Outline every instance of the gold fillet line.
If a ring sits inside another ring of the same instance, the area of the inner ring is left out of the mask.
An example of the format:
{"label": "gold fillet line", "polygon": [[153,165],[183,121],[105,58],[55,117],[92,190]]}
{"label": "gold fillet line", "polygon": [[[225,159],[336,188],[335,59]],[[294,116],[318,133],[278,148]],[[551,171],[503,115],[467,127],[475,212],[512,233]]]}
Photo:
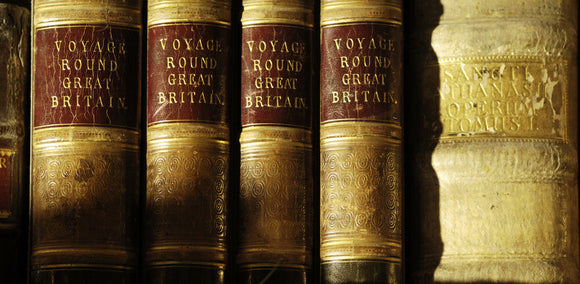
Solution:
{"label": "gold fillet line", "polygon": [[[229,129],[229,127],[226,123],[222,122],[210,121],[200,120],[185,119],[181,120],[162,120],[148,123],[147,127],[154,127],[158,125],[168,124],[179,123],[186,125],[192,124],[197,125],[197,124],[202,125],[206,124],[214,126],[218,126]],[[175,24],[178,25],[180,24]]]}
{"label": "gold fillet line", "polygon": [[326,120],[320,123],[321,125],[322,126],[329,125],[329,126],[334,124],[335,123],[370,123],[388,125],[391,127],[397,127],[402,128],[401,123],[390,120],[366,120],[360,119],[344,118],[342,119],[336,119]]}
{"label": "gold fillet line", "polygon": [[[150,8],[163,7],[177,7],[186,6],[207,7],[202,4],[205,4],[209,1],[191,1],[193,0],[185,1],[155,1],[149,0],[148,3],[148,7]],[[217,7],[217,8],[221,7],[228,10],[230,9],[230,5],[228,5],[229,1],[222,1],[222,5],[217,5],[220,4],[216,1],[214,1],[215,4],[211,7]]]}
{"label": "gold fillet line", "polygon": [[307,252],[307,247],[303,245],[289,246],[285,244],[279,245],[271,245],[274,247],[265,248],[260,244],[256,245],[245,245],[241,247],[240,248],[241,251],[248,252],[268,252],[272,251],[288,253],[288,252],[293,253],[291,252],[302,253]]}
{"label": "gold fillet line", "polygon": [[[290,247],[286,245],[276,246],[276,244],[271,244],[269,248],[264,248],[256,247],[256,245],[242,246],[241,245],[239,251],[241,256],[242,254],[244,259],[251,259],[257,256],[261,259],[261,255],[284,256],[284,258],[288,258],[291,256],[291,262],[302,262],[307,256],[311,255],[310,251],[304,246],[298,245],[294,247]],[[299,240],[288,240],[291,241],[301,241]]]}
{"label": "gold fillet line", "polygon": [[[384,247],[388,247],[401,248],[402,246],[401,242],[394,241],[379,242],[375,241],[371,242],[361,242],[360,240],[360,234],[351,234],[353,235],[357,235],[359,236],[356,240],[351,237],[347,237],[351,240],[323,241],[321,242],[321,246],[351,246],[356,245],[356,247],[377,247],[381,248]],[[337,237],[332,236],[333,234],[325,234],[326,239],[330,239],[332,238],[336,239]]]}
{"label": "gold fillet line", "polygon": [[[204,131],[204,129],[196,129],[184,130],[181,131],[173,129],[159,129],[157,130],[149,130],[147,137],[147,141],[153,142],[161,140],[172,141],[181,139],[198,140],[214,141],[225,144],[229,143],[228,137],[226,137],[225,133],[213,133],[209,131]],[[196,130],[198,130],[197,134]]]}
{"label": "gold fillet line", "polygon": [[40,151],[49,148],[57,149],[60,148],[87,148],[85,147],[94,148],[113,148],[110,150],[125,149],[134,150],[139,148],[138,143],[125,143],[117,141],[108,141],[104,140],[100,141],[83,141],[79,139],[78,141],[56,141],[52,140],[44,141],[39,141],[35,139],[34,142],[33,149]]}
{"label": "gold fillet line", "polygon": [[270,18],[266,20],[246,20],[243,25],[243,29],[247,28],[267,26],[275,26],[294,27],[301,28],[309,30],[313,29],[314,25],[312,24],[305,23],[301,21],[284,20],[280,19]]}
{"label": "gold fillet line", "polygon": [[359,121],[346,120],[342,121],[337,121],[330,123],[321,124],[321,131],[332,131],[330,132],[339,131],[343,132],[355,130],[361,132],[366,129],[372,129],[374,133],[377,130],[385,132],[386,131],[396,131],[402,133],[402,129],[401,125],[394,124],[388,123],[377,122],[367,121]]}
{"label": "gold fillet line", "polygon": [[[174,240],[160,240],[155,242],[157,244],[159,244],[163,246],[184,245],[188,245],[195,240],[190,241]],[[216,238],[216,240],[225,241],[226,238],[222,237],[220,238]],[[206,244],[212,244],[214,243],[212,240],[211,242],[207,242]]]}
{"label": "gold fillet line", "polygon": [[83,142],[114,142],[130,144],[136,144],[139,140],[139,134],[121,131],[106,131],[109,129],[95,128],[92,132],[89,128],[79,129],[47,128],[46,131],[39,132],[34,130],[33,135],[33,141],[49,141],[53,142],[62,141],[75,141],[79,140]]}
{"label": "gold fillet line", "polygon": [[163,260],[149,260],[150,257],[146,257],[147,266],[188,266],[199,265],[217,267],[226,267],[227,256],[225,255],[217,259],[213,257],[211,260],[205,259],[191,260],[191,257],[188,257],[188,259],[180,260],[174,260],[177,258],[172,256],[170,257],[163,257],[164,259],[168,258],[173,259],[169,261]]}
{"label": "gold fillet line", "polygon": [[351,262],[360,263],[376,262],[379,263],[401,263],[401,259],[393,258],[389,259],[345,259],[327,260],[323,260],[322,259],[321,264],[340,263],[353,263]]}
{"label": "gold fillet line", "polygon": [[[108,12],[125,11],[130,11],[131,13],[135,13],[140,14],[140,7],[137,5],[104,5],[100,6],[92,3],[87,3],[87,1],[74,1],[74,3],[68,4],[61,3],[47,4],[37,4],[37,1],[34,5],[35,13],[39,13],[47,11],[56,11],[60,14],[74,15],[74,10],[79,10],[102,11]],[[120,1],[112,1],[110,3],[117,3]],[[68,13],[62,12],[68,9]]]}
{"label": "gold fillet line", "polygon": [[175,148],[172,144],[176,143],[183,144],[189,144],[189,142],[196,142],[200,144],[192,145],[194,147],[202,144],[211,146],[216,145],[221,145],[224,149],[230,145],[229,141],[225,141],[220,139],[199,137],[180,137],[178,138],[166,138],[148,139],[148,147],[164,147]]}
{"label": "gold fillet line", "polygon": [[402,144],[402,142],[400,139],[389,137],[367,136],[356,136],[354,137],[348,137],[326,138],[321,138],[320,144],[326,147],[333,148],[337,146],[341,148],[342,145],[346,145],[349,146],[353,144],[357,146],[368,146],[360,142],[373,141],[378,142],[384,145],[384,144],[398,146]]}
{"label": "gold fillet line", "polygon": [[347,262],[353,260],[359,260],[362,262],[367,259],[377,261],[385,261],[390,262],[401,263],[402,260],[401,257],[387,256],[383,257],[377,256],[352,256],[330,257],[322,257],[321,255],[321,263],[324,264],[334,262]]}
{"label": "gold fillet line", "polygon": [[[283,141],[278,140],[274,141],[252,142],[240,141],[240,143],[242,146],[242,152],[252,152],[254,151],[263,152],[262,149],[266,148],[279,147],[281,146],[290,147],[294,149],[300,149],[301,152],[303,148],[304,149],[311,149],[312,147],[311,143],[305,142]],[[289,149],[284,149],[284,152],[289,151],[293,151]]]}
{"label": "gold fillet line", "polygon": [[161,9],[172,9],[179,10],[180,8],[184,8],[191,11],[206,10],[219,10],[227,12],[228,15],[231,8],[231,6],[226,4],[229,2],[225,1],[223,3],[223,5],[217,5],[217,3],[211,6],[207,2],[199,1],[190,1],[186,2],[184,1],[180,2],[176,1],[172,2],[162,2],[152,3],[150,0],[148,3],[148,10]]}
{"label": "gold fillet line", "polygon": [[367,5],[368,1],[353,1],[349,4],[345,3],[336,2],[340,4],[337,4],[329,2],[323,3],[321,5],[321,10],[325,11],[342,10],[359,9],[371,12],[375,12],[376,10],[387,11],[392,11],[397,12],[402,14],[402,7],[394,3],[390,4],[390,5],[386,3],[381,5],[376,5],[368,4]]}
{"label": "gold fillet line", "polygon": [[68,253],[76,253],[80,252],[84,253],[107,254],[113,255],[116,254],[121,255],[125,255],[129,254],[132,250],[125,249],[124,247],[120,246],[116,248],[105,247],[99,246],[96,248],[71,248],[68,246],[62,245],[50,246],[44,246],[35,246],[35,251],[34,249],[33,255],[44,254],[51,254],[55,253],[62,254],[63,252]]}
{"label": "gold fillet line", "polygon": [[164,128],[174,128],[177,126],[180,128],[204,128],[209,129],[213,131],[217,131],[216,128],[222,130],[220,131],[225,131],[229,130],[229,126],[222,122],[198,121],[193,121],[171,120],[163,120],[165,121],[160,121],[152,123],[148,125],[148,129]]}
{"label": "gold fillet line", "polygon": [[360,20],[362,21],[356,20],[358,21],[351,21],[343,23],[338,23],[334,24],[332,23],[326,24],[320,27],[323,28],[329,28],[340,27],[365,24],[363,25],[378,25],[387,26],[393,28],[401,28],[402,22],[392,21],[380,21],[366,20],[368,21]]}
{"label": "gold fillet line", "polygon": [[202,19],[195,19],[195,20],[190,17],[175,17],[171,19],[156,20],[152,21],[148,21],[147,28],[151,28],[169,26],[177,25],[194,24],[212,24],[212,26],[223,27],[230,27],[232,22],[218,20]]}
{"label": "gold fillet line", "polygon": [[286,264],[282,263],[253,263],[249,264],[239,264],[239,266],[245,270],[255,270],[277,268],[291,268],[295,269],[300,270],[310,269],[310,266],[308,265]]}
{"label": "gold fillet line", "polygon": [[287,123],[249,123],[247,124],[243,124],[242,127],[243,129],[257,127],[285,127],[299,129],[310,131],[311,127],[302,125]]}
{"label": "gold fillet line", "polygon": [[402,21],[392,20],[387,19],[367,18],[354,18],[350,19],[346,18],[345,19],[332,21],[328,21],[324,23],[321,23],[321,29],[353,25],[368,24],[388,24],[389,26],[401,28],[402,26]]}
{"label": "gold fillet line", "polygon": [[220,269],[225,269],[226,265],[225,263],[214,262],[198,261],[152,261],[147,263],[148,266],[161,267],[178,267],[199,266],[212,267],[216,267]]}
{"label": "gold fillet line", "polygon": [[107,129],[115,129],[131,131],[135,133],[140,133],[137,129],[139,128],[116,125],[105,124],[89,123],[76,123],[72,124],[48,124],[34,127],[33,130],[34,132],[49,128],[53,129],[58,128],[75,128],[77,127],[82,128],[80,127],[90,128],[101,127]]}
{"label": "gold fillet line", "polygon": [[[73,126],[69,127],[57,127],[37,129],[33,131],[34,136],[40,136],[42,137],[54,135],[58,135],[59,136],[54,138],[63,139],[60,135],[64,134],[69,137],[71,136],[73,137],[68,139],[74,139],[74,137],[85,136],[97,137],[108,136],[123,136],[125,141],[129,140],[138,139],[139,133],[138,131],[120,128],[99,127],[85,126]],[[130,136],[126,138],[125,136]]]}
{"label": "gold fillet line", "polygon": [[[186,243],[180,244],[182,245],[168,245],[156,246],[154,245],[148,249],[149,252],[159,250],[169,250],[192,251],[212,251],[222,253],[226,253],[225,241],[218,242],[214,243],[218,246],[211,246],[211,243],[208,243],[208,246],[196,246],[191,244],[195,244],[194,240],[193,242]],[[183,248],[183,244],[188,246],[188,248]]]}
{"label": "gold fillet line", "polygon": [[122,22],[117,22],[109,20],[99,21],[80,20],[76,21],[59,21],[49,22],[41,24],[35,24],[35,31],[56,28],[63,28],[75,26],[105,26],[110,27],[110,26],[128,29],[137,30],[141,30],[141,24],[130,24]]}
{"label": "gold fillet line", "polygon": [[228,153],[230,144],[226,141],[216,139],[198,138],[176,138],[172,139],[148,139],[147,143],[148,151],[151,152],[156,152],[164,150],[196,149],[202,149],[214,152],[223,153]]}
{"label": "gold fillet line", "polygon": [[127,271],[136,270],[135,266],[110,265],[96,264],[69,263],[71,264],[64,264],[42,265],[32,265],[32,269],[36,271],[41,270],[52,270],[63,269],[80,268],[84,268],[93,269],[98,268],[110,270],[110,269],[117,270]]}
{"label": "gold fillet line", "polygon": [[241,135],[242,137],[247,136],[251,137],[256,136],[261,137],[286,137],[289,139],[310,139],[312,132],[308,129],[299,128],[295,127],[279,126],[255,126],[251,127],[243,128]]}
{"label": "gold fillet line", "polygon": [[[120,145],[116,142],[110,142],[96,141],[86,142],[76,141],[74,142],[65,142],[43,143],[40,145],[35,144],[33,148],[39,155],[46,150],[50,152],[55,152],[54,155],[41,155],[44,156],[49,156],[62,155],[62,153],[70,154],[68,151],[71,149],[85,150],[89,152],[103,151],[103,149],[109,149],[105,152],[112,152],[131,151],[129,152],[139,151],[139,145],[135,144],[124,144]],[[56,150],[62,150],[60,151],[54,151]]]}
{"label": "gold fillet line", "polygon": [[165,124],[153,126],[147,128],[147,139],[177,138],[199,138],[218,139],[226,141],[229,141],[230,132],[228,128],[222,128],[215,125],[206,125],[183,123],[177,124]]}
{"label": "gold fillet line", "polygon": [[346,118],[344,119],[336,119],[328,120],[321,122],[321,126],[329,128],[332,127],[339,127],[336,125],[352,125],[357,127],[360,125],[365,125],[366,127],[373,126],[377,127],[403,129],[400,122],[397,123],[393,121],[381,120],[370,120],[354,119]]}
{"label": "gold fillet line", "polygon": [[[223,21],[208,21],[201,19],[183,19],[168,19],[164,21],[155,22],[154,24],[148,24],[147,28],[149,29],[168,26],[204,25],[216,27],[220,28],[231,29],[231,23]],[[147,124],[150,125],[160,123],[164,123],[176,121],[184,121],[197,122],[200,120],[189,120],[186,119],[182,120],[169,120],[157,121]],[[207,121],[210,122],[212,121]]]}
{"label": "gold fillet line", "polygon": [[[339,245],[333,244],[321,244],[321,255],[331,256],[334,255],[339,256],[344,255],[348,256],[355,250],[378,250],[391,252],[400,253],[401,251],[401,246],[385,245],[382,246],[378,245],[361,245],[354,243]],[[376,256],[382,256],[386,254],[382,253],[373,253],[369,255]],[[362,253],[355,253],[356,255],[360,255]]]}

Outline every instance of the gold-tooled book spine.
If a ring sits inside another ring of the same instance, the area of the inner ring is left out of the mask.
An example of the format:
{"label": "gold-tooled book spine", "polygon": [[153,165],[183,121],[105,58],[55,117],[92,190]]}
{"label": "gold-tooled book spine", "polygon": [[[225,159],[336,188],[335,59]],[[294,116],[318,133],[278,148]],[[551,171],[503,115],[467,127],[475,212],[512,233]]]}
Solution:
{"label": "gold-tooled book spine", "polygon": [[312,72],[311,60],[314,1],[292,0],[288,1],[244,0],[243,5],[241,50],[242,54],[241,113],[242,132],[240,139],[241,155],[239,206],[240,231],[237,261],[239,273],[238,278],[241,283],[310,283],[312,270],[313,188],[311,120]]}
{"label": "gold-tooled book spine", "polygon": [[137,274],[139,207],[139,143],[141,39],[141,1],[33,0],[33,52],[32,75],[31,236],[31,283],[135,283]]}
{"label": "gold-tooled book spine", "polygon": [[194,281],[201,283],[223,283],[227,280],[226,267],[229,253],[227,248],[229,175],[230,135],[227,112],[230,95],[229,79],[231,24],[231,1],[170,0],[148,1],[148,33],[147,92],[148,96],[147,131],[147,188],[144,241],[145,279],[147,283],[182,283]]}
{"label": "gold-tooled book spine", "polygon": [[320,164],[320,250],[322,283],[403,283],[403,276],[402,179],[402,66],[403,44],[402,21],[402,1],[390,1],[322,0],[321,5],[321,60],[320,81],[321,87]]}
{"label": "gold-tooled book spine", "polygon": [[[432,125],[442,124],[432,156],[434,183],[425,183],[415,195],[429,198],[438,205],[408,208],[421,213],[418,219],[422,243],[437,243],[439,238],[443,246],[436,249],[425,248],[417,261],[425,265],[409,272],[425,282],[458,283],[486,282],[511,283],[580,283],[579,256],[577,122],[577,1],[567,0],[548,1],[544,0],[514,1],[497,0],[487,1],[465,1],[445,0],[438,4],[442,15],[432,33],[431,44],[435,55],[428,60],[418,61],[419,81],[434,80],[433,84],[419,85],[418,90],[425,101],[438,102],[432,111],[440,113]],[[417,171],[416,176],[426,177],[428,171]],[[434,212],[439,218],[433,221]]]}
{"label": "gold-tooled book spine", "polygon": [[30,25],[30,13],[29,4],[24,6],[7,3],[0,3],[0,65],[3,69],[0,79],[0,273],[5,283],[20,283],[26,279],[26,226],[28,187],[24,179],[27,173],[25,159],[27,155],[26,142],[27,138],[25,125],[28,121],[25,115],[28,104],[29,41]]}

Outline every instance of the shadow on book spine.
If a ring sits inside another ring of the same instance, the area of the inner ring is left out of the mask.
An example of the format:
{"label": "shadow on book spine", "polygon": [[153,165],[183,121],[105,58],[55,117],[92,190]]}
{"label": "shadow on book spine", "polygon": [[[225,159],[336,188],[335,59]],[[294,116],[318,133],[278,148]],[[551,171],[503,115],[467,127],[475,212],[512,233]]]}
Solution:
{"label": "shadow on book spine", "polygon": [[145,278],[148,283],[188,283],[195,281],[202,283],[224,283],[226,279],[226,267],[229,256],[227,237],[229,224],[228,216],[230,137],[228,112],[230,99],[231,15],[231,1],[176,1],[149,1],[148,5],[147,144],[147,189],[144,237],[144,248]]}
{"label": "shadow on book spine", "polygon": [[240,190],[239,194],[240,234],[237,262],[239,271],[238,275],[240,283],[310,283],[312,271],[313,193],[311,106],[312,86],[312,57],[313,1],[273,1],[245,0],[243,4],[241,50],[242,54],[241,89],[241,117],[242,131],[240,139]]}
{"label": "shadow on book spine", "polygon": [[28,135],[27,130],[28,124],[27,109],[29,105],[28,93],[29,89],[29,65],[30,3],[6,3],[0,3],[0,65],[3,69],[0,78],[0,274],[6,283],[20,283],[26,278],[27,246],[27,231],[28,185],[25,180],[28,175],[27,159],[28,155]]}
{"label": "shadow on book spine", "polygon": [[402,283],[403,226],[402,141],[403,136],[402,125],[403,76],[402,69],[403,41],[402,18],[402,1],[321,1],[320,118],[320,182],[321,186],[320,225],[321,283]]}
{"label": "shadow on book spine", "polygon": [[97,4],[93,1],[40,1],[33,2],[33,12],[32,119],[31,244],[31,283],[135,283],[138,251],[139,197],[139,142],[141,39],[141,0],[109,1]]}

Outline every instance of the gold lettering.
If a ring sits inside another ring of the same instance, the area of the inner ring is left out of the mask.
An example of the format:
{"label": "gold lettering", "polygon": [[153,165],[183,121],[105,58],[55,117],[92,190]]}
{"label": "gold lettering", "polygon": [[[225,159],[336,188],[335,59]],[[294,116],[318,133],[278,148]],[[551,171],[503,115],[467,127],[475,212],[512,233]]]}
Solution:
{"label": "gold lettering", "polygon": [[57,40],[56,42],[55,40],[55,44],[56,46],[57,52],[60,52],[62,41],[63,40]]}
{"label": "gold lettering", "polygon": [[163,92],[159,92],[158,95],[158,104],[162,104],[166,102],[166,97],[164,93]]}
{"label": "gold lettering", "polygon": [[62,69],[63,71],[66,70],[71,70],[70,68],[68,59],[62,59],[61,62]]}

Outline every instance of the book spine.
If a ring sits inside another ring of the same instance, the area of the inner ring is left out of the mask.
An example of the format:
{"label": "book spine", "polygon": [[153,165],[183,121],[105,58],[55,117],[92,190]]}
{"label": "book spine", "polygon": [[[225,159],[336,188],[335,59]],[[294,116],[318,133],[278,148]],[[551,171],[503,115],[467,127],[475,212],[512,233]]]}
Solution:
{"label": "book spine", "polygon": [[97,5],[94,1],[63,0],[59,1],[37,0],[33,5],[32,121],[32,129],[31,254],[32,283],[135,283],[138,246],[139,154],[139,142],[141,39],[141,1],[106,1]]}
{"label": "book spine", "polygon": [[26,278],[26,231],[27,186],[24,179],[26,172],[25,160],[26,128],[25,124],[28,120],[25,115],[28,104],[27,95],[28,90],[30,14],[29,6],[25,7],[7,3],[0,3],[0,64],[3,68],[3,72],[0,78],[0,274],[7,283],[18,283]]}
{"label": "book spine", "polygon": [[239,195],[240,235],[238,254],[239,278],[243,283],[256,283],[264,280],[270,283],[307,283],[311,281],[312,250],[313,186],[311,124],[312,69],[311,62],[313,16],[313,1],[301,1],[293,0],[284,2],[244,0],[242,19],[242,44],[241,114],[242,132],[240,138],[240,191]]}
{"label": "book spine", "polygon": [[226,239],[227,226],[229,179],[229,139],[230,135],[227,112],[230,95],[229,79],[231,24],[231,1],[212,1],[184,0],[162,1],[148,1],[148,54],[147,175],[147,195],[145,223],[145,252],[146,278],[149,283],[181,282],[194,280],[205,283],[224,283],[228,255]]}
{"label": "book spine", "polygon": [[[444,245],[441,255],[424,253],[417,262],[428,264],[440,262],[437,267],[423,267],[414,273],[425,279],[438,282],[575,283],[580,282],[579,267],[577,112],[577,1],[566,0],[550,1],[520,1],[517,6],[511,1],[441,1],[443,13],[438,26],[434,29],[431,42],[435,55],[429,60],[417,61],[417,82],[435,80],[434,84],[421,84],[417,89],[423,98],[436,97],[433,112],[438,113],[438,119],[432,122],[443,126],[431,159],[436,178],[436,183],[424,184],[416,196],[435,197],[436,206],[409,208],[420,213],[421,243],[430,243],[439,235]],[[439,216],[436,226],[430,223],[434,208]],[[439,232],[426,229],[440,227]],[[424,178],[422,171],[414,176]],[[426,248],[424,252],[437,252]]]}
{"label": "book spine", "polygon": [[320,238],[321,276],[322,283],[386,283],[402,283],[402,102],[402,61],[403,43],[402,20],[402,1],[323,1],[321,3],[321,57],[320,82],[321,86],[320,165],[321,192],[320,217]]}

